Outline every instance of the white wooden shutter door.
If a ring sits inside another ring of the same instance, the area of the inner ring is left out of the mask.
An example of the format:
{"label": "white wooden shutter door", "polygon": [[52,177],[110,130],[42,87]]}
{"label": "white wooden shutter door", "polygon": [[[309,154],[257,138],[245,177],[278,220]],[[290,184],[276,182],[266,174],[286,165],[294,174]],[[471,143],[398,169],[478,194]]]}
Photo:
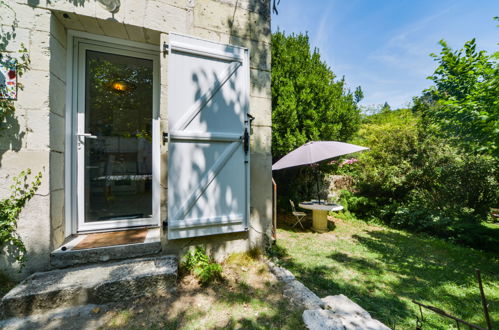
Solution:
{"label": "white wooden shutter door", "polygon": [[247,119],[249,103],[249,58],[247,49],[228,45],[224,45],[170,33],[170,49],[168,69],[168,120],[169,136],[168,159],[168,238],[173,239],[236,232],[247,230],[249,217],[249,148],[245,134],[249,129]]}

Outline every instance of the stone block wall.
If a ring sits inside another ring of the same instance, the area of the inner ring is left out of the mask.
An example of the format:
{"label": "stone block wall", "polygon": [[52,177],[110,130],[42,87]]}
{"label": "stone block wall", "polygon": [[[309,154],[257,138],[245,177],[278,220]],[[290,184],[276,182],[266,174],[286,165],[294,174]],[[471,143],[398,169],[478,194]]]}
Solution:
{"label": "stone block wall", "polygon": [[[66,119],[67,33],[69,29],[157,45],[159,50],[162,42],[168,40],[168,32],[175,32],[217,42],[247,47],[250,51],[250,113],[256,118],[253,124],[251,140],[251,225],[249,233],[222,235],[186,240],[166,241],[166,233],[162,234],[164,251],[178,253],[196,244],[204,244],[220,259],[229,253],[263,245],[270,234],[272,221],[271,156],[270,21],[270,0],[120,0],[119,10],[114,13],[108,12],[99,1],[93,0],[72,1],[68,0],[9,0],[10,8],[0,8],[2,29],[11,28],[10,21],[17,19],[16,38],[9,43],[8,50],[16,50],[22,41],[29,50],[32,60],[31,69],[20,80],[25,86],[16,103],[15,125],[7,132],[0,132],[0,199],[8,194],[11,177],[29,166],[34,172],[43,171],[42,185],[36,195],[23,212],[19,224],[19,231],[29,250],[29,262],[23,274],[48,268],[49,253],[62,244],[65,237],[65,182],[64,163],[66,155]],[[167,130],[167,58],[161,61],[160,123],[162,132]],[[167,157],[167,146],[162,146],[161,154],[162,220],[166,217]],[[0,269],[12,273],[12,265],[3,254],[0,258]]]}
{"label": "stone block wall", "polygon": [[23,210],[18,223],[18,231],[28,250],[28,263],[21,273],[17,272],[19,265],[6,253],[0,254],[0,270],[15,277],[20,278],[31,272],[47,268],[51,241],[50,211],[51,197],[51,180],[50,161],[51,157],[49,84],[51,76],[50,57],[50,11],[44,9],[28,7],[9,0],[9,7],[3,6],[0,10],[2,36],[12,32],[13,38],[8,40],[5,51],[18,58],[18,52],[22,43],[27,49],[31,59],[31,69],[17,80],[25,87],[18,91],[18,100],[14,102],[16,110],[13,116],[8,118],[0,133],[0,199],[9,195],[13,177],[18,175],[22,170],[31,169],[34,174],[42,172],[42,183],[36,194]]}

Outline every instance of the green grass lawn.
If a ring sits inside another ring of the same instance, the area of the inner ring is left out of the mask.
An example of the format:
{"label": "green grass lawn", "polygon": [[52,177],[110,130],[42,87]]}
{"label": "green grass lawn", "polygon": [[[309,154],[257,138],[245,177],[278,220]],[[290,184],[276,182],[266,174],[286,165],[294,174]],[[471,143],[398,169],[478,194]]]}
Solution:
{"label": "green grass lawn", "polygon": [[[284,225],[277,230],[277,245],[274,249],[274,254],[278,255],[281,263],[314,292],[321,297],[329,295],[344,294],[370,312],[373,317],[395,329],[415,329],[418,308],[410,300],[414,300],[440,308],[456,316],[486,328],[479,291],[475,275],[475,268],[481,269],[485,293],[489,303],[489,309],[494,328],[499,326],[499,256],[455,245],[438,239],[420,236],[355,220],[334,219],[334,230],[322,234],[314,233],[309,230],[299,231]],[[451,329],[457,327],[454,323],[429,311],[423,311],[425,319],[424,329]]]}

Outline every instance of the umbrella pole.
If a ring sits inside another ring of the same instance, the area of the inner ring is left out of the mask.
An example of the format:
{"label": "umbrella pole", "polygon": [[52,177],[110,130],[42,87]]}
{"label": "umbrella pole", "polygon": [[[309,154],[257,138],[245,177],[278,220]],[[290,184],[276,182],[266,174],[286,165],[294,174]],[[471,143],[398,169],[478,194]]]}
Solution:
{"label": "umbrella pole", "polygon": [[320,197],[319,182],[319,178],[318,171],[319,170],[315,169],[316,179],[317,187],[317,191],[318,201],[320,205]]}

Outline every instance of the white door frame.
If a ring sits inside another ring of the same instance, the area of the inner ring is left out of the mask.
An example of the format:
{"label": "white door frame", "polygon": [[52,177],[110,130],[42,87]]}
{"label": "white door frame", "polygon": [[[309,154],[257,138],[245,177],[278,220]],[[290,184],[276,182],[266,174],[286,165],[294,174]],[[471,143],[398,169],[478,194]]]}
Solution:
{"label": "white door frame", "polygon": [[[160,164],[160,144],[159,99],[160,95],[159,62],[159,46],[152,45],[82,32],[68,30],[67,76],[66,119],[65,170],[65,215],[66,221],[65,236],[84,231],[103,231],[138,226],[158,226],[160,222],[160,180],[159,176]],[[152,218],[127,220],[114,220],[98,222],[84,222],[84,210],[81,206],[85,204],[83,191],[84,169],[81,162],[84,158],[84,148],[78,149],[78,134],[84,134],[84,103],[78,101],[84,93],[85,77],[79,72],[85,72],[85,50],[92,50],[127,56],[149,59],[153,61],[153,106],[152,139]]]}

